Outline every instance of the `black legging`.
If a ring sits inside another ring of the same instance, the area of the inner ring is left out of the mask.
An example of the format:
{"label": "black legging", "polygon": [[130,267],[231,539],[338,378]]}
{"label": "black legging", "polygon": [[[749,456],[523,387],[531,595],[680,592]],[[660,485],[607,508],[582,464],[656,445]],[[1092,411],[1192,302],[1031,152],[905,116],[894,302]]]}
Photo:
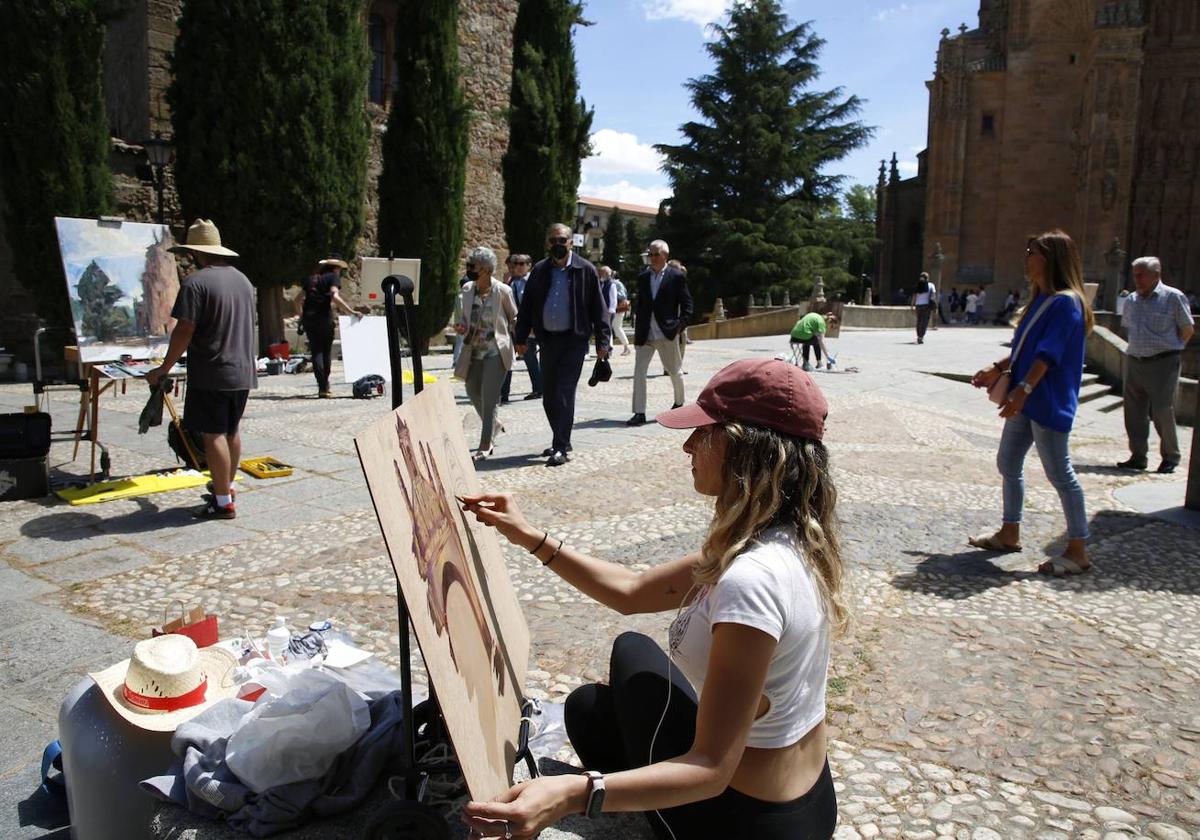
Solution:
{"label": "black legging", "polygon": [[[610,662],[610,684],[585,684],[571,693],[565,704],[565,723],[570,742],[586,768],[608,773],[639,767],[685,754],[693,744],[698,703],[692,687],[657,644],[642,634],[627,632],[615,639]],[[790,802],[776,803],[759,800],[727,787],[718,797],[645,814],[657,836],[666,840],[699,840],[716,837],[728,840],[829,840],[833,835],[837,814],[836,798],[828,765],[809,792]],[[671,685],[669,707],[655,738],[654,734],[667,701],[668,667]]]}
{"label": "black legging", "polygon": [[311,353],[314,373],[317,381],[319,391],[323,393],[329,391],[329,378],[332,358],[332,345],[334,338],[334,329],[332,321],[328,316],[322,316],[305,318],[303,322]]}

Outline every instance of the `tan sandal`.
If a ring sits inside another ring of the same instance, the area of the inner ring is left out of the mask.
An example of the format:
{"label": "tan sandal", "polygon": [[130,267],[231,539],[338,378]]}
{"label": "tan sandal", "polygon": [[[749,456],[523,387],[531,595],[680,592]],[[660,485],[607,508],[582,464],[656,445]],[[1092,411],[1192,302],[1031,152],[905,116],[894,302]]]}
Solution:
{"label": "tan sandal", "polygon": [[1019,543],[1014,545],[1007,544],[1001,541],[998,534],[991,534],[971,537],[968,540],[968,544],[972,546],[983,550],[1004,553],[1013,553],[1022,551],[1023,549]]}
{"label": "tan sandal", "polygon": [[1053,558],[1041,564],[1038,568],[1039,573],[1058,578],[1084,574],[1091,570],[1090,562],[1087,566],[1080,566],[1077,562],[1067,557]]}

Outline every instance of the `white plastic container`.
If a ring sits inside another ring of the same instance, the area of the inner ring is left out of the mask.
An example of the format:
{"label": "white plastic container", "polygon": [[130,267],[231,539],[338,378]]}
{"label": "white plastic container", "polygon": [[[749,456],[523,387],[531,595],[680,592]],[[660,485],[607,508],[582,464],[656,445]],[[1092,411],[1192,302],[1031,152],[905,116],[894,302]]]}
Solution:
{"label": "white plastic container", "polygon": [[291,638],[291,630],[287,627],[285,617],[277,616],[273,627],[268,630],[267,637],[268,652],[271,659],[281,665],[285,664],[288,660],[288,650]]}

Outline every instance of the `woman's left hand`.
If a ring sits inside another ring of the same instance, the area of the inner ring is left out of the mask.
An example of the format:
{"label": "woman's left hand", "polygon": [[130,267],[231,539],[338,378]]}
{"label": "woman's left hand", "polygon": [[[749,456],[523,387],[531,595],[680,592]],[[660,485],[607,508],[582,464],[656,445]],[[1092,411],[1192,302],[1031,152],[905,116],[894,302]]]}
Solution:
{"label": "woman's left hand", "polygon": [[476,837],[533,838],[542,830],[572,813],[581,813],[586,806],[587,782],[585,777],[576,775],[542,777],[516,785],[492,803],[469,802],[463,809],[463,819]]}
{"label": "woman's left hand", "polygon": [[1021,388],[1017,387],[1012,389],[1009,393],[1007,399],[1000,406],[999,417],[1006,419],[1016,416],[1021,413],[1027,397],[1026,392]]}

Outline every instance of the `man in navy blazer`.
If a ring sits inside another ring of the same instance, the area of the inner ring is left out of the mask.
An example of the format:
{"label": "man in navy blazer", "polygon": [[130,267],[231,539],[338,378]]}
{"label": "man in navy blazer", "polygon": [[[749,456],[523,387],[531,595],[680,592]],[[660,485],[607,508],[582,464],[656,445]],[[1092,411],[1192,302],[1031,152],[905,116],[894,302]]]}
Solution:
{"label": "man in navy blazer", "polygon": [[572,253],[572,232],[566,225],[557,222],[547,230],[547,244],[550,257],[539,262],[530,272],[519,310],[514,335],[515,351],[523,355],[531,332],[540,344],[543,406],[552,431],[552,444],[543,454],[548,456],[547,466],[560,466],[570,459],[576,390],[586,356],[589,337],[594,336],[598,358],[607,358],[611,347],[607,304],[602,295],[597,271],[591,263]]}
{"label": "man in navy blazer", "polygon": [[633,397],[633,415],[626,425],[637,426],[645,424],[647,372],[654,353],[658,353],[664,368],[670,375],[674,391],[674,408],[684,403],[684,389],[681,371],[681,359],[677,336],[689,323],[693,309],[693,301],[683,272],[667,265],[670,247],[664,240],[654,240],[648,247],[650,266],[637,277],[638,292],[635,307],[635,367]]}

